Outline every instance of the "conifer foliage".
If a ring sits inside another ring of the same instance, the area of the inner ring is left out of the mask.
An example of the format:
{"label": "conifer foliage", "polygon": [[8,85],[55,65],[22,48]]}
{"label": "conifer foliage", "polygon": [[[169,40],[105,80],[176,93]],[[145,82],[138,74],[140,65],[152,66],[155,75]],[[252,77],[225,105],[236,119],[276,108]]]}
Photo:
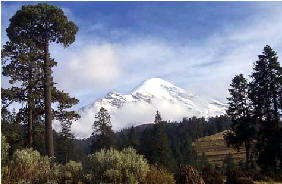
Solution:
{"label": "conifer foliage", "polygon": [[95,119],[96,119],[93,124],[93,130],[92,135],[94,136],[92,146],[92,152],[98,151],[103,148],[106,149],[108,149],[112,147],[115,147],[116,142],[115,137],[115,135],[112,129],[111,120],[110,114],[108,112],[105,108],[101,107],[101,108],[97,114],[95,115]]}
{"label": "conifer foliage", "polygon": [[277,54],[270,46],[266,45],[263,50],[262,54],[258,56],[258,60],[254,64],[253,71],[251,75],[251,80],[249,84],[242,74],[235,76],[232,82],[230,91],[229,106],[227,113],[233,120],[232,131],[225,135],[227,142],[238,148],[244,143],[246,148],[246,158],[247,164],[253,157],[253,152],[258,156],[257,161],[263,169],[270,171],[272,170],[276,171],[282,168],[282,124],[281,120],[282,104],[282,71]]}
{"label": "conifer foliage", "polygon": [[249,86],[247,81],[242,74],[239,74],[234,77],[231,84],[231,88],[229,90],[231,96],[232,97],[228,98],[229,103],[229,107],[227,113],[230,117],[233,123],[232,128],[233,132],[229,130],[224,136],[227,141],[227,144],[230,145],[239,150],[242,145],[244,145],[246,150],[246,162],[248,163],[250,159],[250,146],[252,139],[253,141],[255,129],[254,122],[251,117],[251,113],[252,107],[248,94],[249,90]]}
{"label": "conifer foliage", "polygon": [[157,111],[155,117],[153,130],[152,135],[155,135],[152,137],[151,148],[151,161],[159,165],[167,168],[172,171],[175,167],[175,160],[172,153],[170,142],[167,135],[165,127],[167,123],[165,122],[167,121],[163,121],[159,112],[160,111]]}
{"label": "conifer foliage", "polygon": [[128,146],[133,148],[137,150],[139,150],[139,140],[136,133],[135,128],[132,126],[130,129],[129,133],[128,134]]}
{"label": "conifer foliage", "polygon": [[259,150],[259,161],[264,168],[273,168],[275,171],[278,167],[278,163],[280,162],[279,168],[282,169],[282,124],[281,120],[282,104],[282,69],[278,60],[277,54],[270,46],[266,45],[261,55],[258,56],[258,61],[256,61],[253,68],[253,72],[251,76],[252,80],[250,84],[250,97],[254,105],[254,118],[256,119],[259,128],[258,133],[258,144],[257,146]]}
{"label": "conifer foliage", "polygon": [[41,66],[43,56],[41,51],[36,49],[36,48],[33,42],[21,43],[7,42],[4,46],[2,52],[2,59],[1,57],[3,68],[2,73],[4,77],[9,77],[9,82],[13,87],[6,89],[2,89],[2,102],[6,107],[13,102],[24,103],[27,105],[24,107],[19,111],[27,115],[21,116],[25,119],[22,120],[28,124],[28,146],[32,147],[33,140],[32,133],[32,129],[35,117],[35,111],[39,104],[40,106],[40,92],[42,92],[42,70]]}
{"label": "conifer foliage", "polygon": [[[24,70],[28,69],[27,78],[21,79],[24,82],[30,80],[27,86],[30,88],[28,94],[32,93],[32,90],[36,87],[33,80],[41,81],[41,86],[43,89],[43,104],[45,119],[45,141],[47,153],[50,157],[54,156],[52,121],[54,115],[51,108],[53,85],[51,68],[54,66],[54,62],[50,57],[49,48],[49,44],[53,42],[62,44],[66,47],[75,41],[75,35],[78,30],[77,26],[66,17],[61,9],[55,6],[45,3],[38,3],[40,4],[22,6],[10,20],[10,24],[6,31],[11,43],[7,43],[5,49],[9,51],[8,53],[11,59],[16,56],[29,65]],[[28,109],[30,113],[29,124],[32,122],[31,118],[32,116],[33,100],[30,96],[28,99]],[[13,72],[18,76],[23,74],[18,72],[23,68],[19,68],[20,70]],[[35,77],[31,75],[33,72],[40,75],[40,77]],[[17,46],[19,49],[8,49],[12,46]],[[13,71],[14,69],[10,67],[7,68]],[[32,142],[31,135],[30,137],[30,145]],[[41,67],[34,67],[38,65]],[[30,125],[30,132],[32,126]],[[29,72],[31,68],[32,72]],[[38,72],[39,70],[44,72]]]}
{"label": "conifer foliage", "polygon": [[53,42],[62,44],[66,47],[75,41],[75,35],[78,30],[77,26],[72,22],[68,20],[61,8],[45,3],[38,3],[40,4],[32,5],[22,6],[10,20],[10,24],[6,31],[10,41],[18,44],[21,43],[32,43],[42,52],[43,56],[42,58],[43,62],[43,77],[44,99],[45,127],[45,140],[47,152],[48,156],[52,157],[54,154],[52,122],[53,116],[51,107],[52,99],[51,101],[52,95],[51,94],[53,85],[52,78],[52,70],[51,72],[52,63],[50,57],[49,48],[49,44]]}

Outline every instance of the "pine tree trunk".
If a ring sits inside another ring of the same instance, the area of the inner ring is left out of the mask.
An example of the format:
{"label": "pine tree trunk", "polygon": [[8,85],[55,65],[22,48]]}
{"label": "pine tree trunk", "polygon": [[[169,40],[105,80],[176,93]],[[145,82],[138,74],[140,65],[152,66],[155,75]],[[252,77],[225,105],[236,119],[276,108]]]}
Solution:
{"label": "pine tree trunk", "polygon": [[277,99],[275,93],[275,91],[273,91],[273,98],[274,112],[275,125],[275,129],[278,129],[279,127],[279,118],[280,120],[279,115],[278,104]]}
{"label": "pine tree trunk", "polygon": [[28,147],[32,147],[33,141],[33,135],[32,137],[33,129],[33,104],[32,99],[33,101],[32,96],[32,79],[33,75],[32,71],[32,67],[31,62],[29,68],[29,72],[28,89],[28,104],[27,102],[28,108],[27,106],[28,112]]}
{"label": "pine tree trunk", "polygon": [[280,134],[280,138],[279,149],[279,158],[280,162],[279,167],[282,172],[282,140],[281,142],[282,138],[282,134]]}
{"label": "pine tree trunk", "polygon": [[50,41],[46,40],[45,45],[44,52],[45,50],[44,69],[44,93],[45,113],[45,137],[46,151],[49,157],[53,157],[54,155],[53,137],[52,126],[52,119],[51,100],[51,71],[49,55],[49,42]]}
{"label": "pine tree trunk", "polygon": [[246,161],[247,169],[249,167],[250,157],[250,142],[248,141],[245,142],[246,156]]}
{"label": "pine tree trunk", "polygon": [[31,99],[29,99],[28,106],[28,146],[31,147],[32,147],[33,141],[32,135],[33,121],[33,115],[32,104]]}

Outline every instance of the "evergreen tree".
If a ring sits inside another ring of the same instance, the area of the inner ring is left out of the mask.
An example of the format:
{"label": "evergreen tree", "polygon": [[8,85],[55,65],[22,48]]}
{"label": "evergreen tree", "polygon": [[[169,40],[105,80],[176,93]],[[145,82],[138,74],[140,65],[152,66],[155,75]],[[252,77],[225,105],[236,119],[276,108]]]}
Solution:
{"label": "evergreen tree", "polygon": [[24,137],[22,130],[22,128],[18,122],[19,122],[18,119],[19,118],[14,109],[13,112],[8,111],[8,109],[4,106],[2,106],[1,111],[1,134],[5,136],[7,141],[10,145],[9,153],[10,155],[17,149],[21,149],[25,146]]}
{"label": "evergreen tree", "polygon": [[155,117],[154,123],[157,124],[158,124],[162,123],[162,119],[160,114],[159,111],[157,111]]}
{"label": "evergreen tree", "polygon": [[128,146],[129,146],[135,149],[135,150],[139,150],[139,140],[136,134],[135,128],[132,126],[129,131],[128,134]]}
{"label": "evergreen tree", "polygon": [[[43,94],[42,82],[43,78],[42,72],[43,70],[42,66],[43,56],[42,52],[36,48],[32,43],[26,44],[19,44],[11,42],[8,42],[4,45],[2,61],[3,67],[3,75],[10,78],[9,83],[16,86],[6,89],[2,89],[1,93],[3,107],[7,107],[14,102],[20,103],[26,105],[19,109],[19,123],[28,123],[28,146],[31,147],[33,146],[35,132],[33,132],[37,122],[41,122],[41,117],[44,113]],[[61,121],[71,121],[72,119],[79,118],[79,115],[72,111],[67,111],[65,110],[78,103],[77,99],[69,97],[67,93],[60,91],[53,87],[52,90],[52,102],[57,103],[57,110],[53,109],[55,118]],[[56,65],[56,62],[52,59],[50,59],[52,66]]]}
{"label": "evergreen tree", "polygon": [[28,146],[32,147],[33,140],[32,135],[32,129],[34,121],[34,117],[36,104],[40,99],[40,92],[42,84],[41,82],[42,76],[42,71],[40,66],[42,59],[42,52],[36,48],[34,44],[30,42],[24,43],[20,43],[8,42],[3,46],[2,55],[2,73],[4,77],[9,77],[9,82],[14,87],[6,89],[2,89],[2,102],[7,106],[11,103],[16,102],[21,103],[25,105],[20,111],[28,116],[21,116],[25,119],[22,120],[28,124]]}
{"label": "evergreen tree", "polygon": [[163,166],[167,168],[171,171],[172,171],[176,168],[175,159],[174,159],[170,145],[170,141],[169,140],[166,132],[165,127],[167,123],[166,122],[162,120],[160,113],[159,114],[158,110],[155,116],[155,123],[153,129],[152,136],[153,134],[151,145],[152,150],[151,151],[151,162],[155,163],[161,166]]}
{"label": "evergreen tree", "polygon": [[252,141],[254,138],[255,127],[251,117],[252,117],[251,111],[252,107],[248,95],[248,85],[247,81],[242,74],[239,74],[234,77],[230,86],[232,87],[229,90],[231,97],[227,99],[229,102],[229,106],[227,110],[227,114],[228,114],[232,121],[232,125],[231,125],[233,132],[229,131],[224,137],[228,145],[232,145],[234,147],[239,150],[242,145],[244,144],[246,151],[246,161],[248,165],[250,158],[250,149]]}
{"label": "evergreen tree", "polygon": [[146,127],[142,133],[140,143],[140,150],[141,154],[145,155],[149,162],[150,160],[151,164],[153,159],[152,157],[152,153],[151,155],[153,148],[153,132],[151,127],[147,127],[147,129]]}
{"label": "evergreen tree", "polygon": [[258,56],[258,61],[256,61],[253,68],[253,72],[251,76],[252,80],[250,86],[250,97],[254,106],[254,115],[259,125],[258,147],[259,155],[259,162],[266,168],[271,168],[276,169],[278,163],[280,162],[280,169],[282,169],[282,141],[281,137],[282,133],[281,117],[282,107],[281,103],[282,101],[282,70],[279,62],[277,54],[269,45],[265,46],[262,54]]}
{"label": "evergreen tree", "polygon": [[66,47],[73,43],[75,39],[75,35],[78,30],[77,26],[72,22],[68,20],[63,11],[59,8],[55,6],[44,3],[38,3],[40,4],[32,5],[22,6],[10,20],[10,24],[6,31],[7,31],[7,35],[12,42],[19,43],[34,43],[39,50],[43,52],[44,55],[43,60],[43,68],[44,80],[43,84],[44,88],[45,128],[45,140],[48,157],[54,156],[53,136],[52,127],[52,121],[53,117],[51,107],[51,99],[52,83],[51,68],[52,66],[50,58],[49,48],[49,44],[53,42],[58,43],[62,43]]}
{"label": "evergreen tree", "polygon": [[113,133],[111,122],[110,115],[106,109],[102,107],[101,107],[99,111],[95,116],[96,121],[95,119],[93,126],[93,131],[92,135],[94,136],[93,141],[92,148],[92,152],[94,152],[98,151],[103,148],[106,149],[108,149],[115,146],[116,142],[115,137],[114,131]]}
{"label": "evergreen tree", "polygon": [[64,162],[67,163],[69,158],[69,156],[73,146],[73,142],[74,136],[71,132],[71,129],[72,121],[80,118],[80,115],[78,114],[74,111],[69,111],[65,110],[67,109],[78,103],[78,100],[75,98],[70,98],[68,94],[58,90],[55,88],[53,88],[53,93],[54,101],[58,102],[58,104],[57,108],[54,113],[55,117],[58,121],[60,121],[61,126],[61,130],[59,133],[60,140],[62,141],[62,151],[65,158]]}
{"label": "evergreen tree", "polygon": [[252,79],[251,84],[251,90],[250,96],[254,104],[255,110],[255,117],[261,121],[264,120],[270,121],[274,121],[275,125],[274,126],[278,129],[278,125],[281,115],[281,104],[282,94],[281,87],[282,79],[281,68],[278,59],[277,53],[268,45],[264,47],[263,54],[258,56],[259,60],[254,63],[253,72],[251,76]]}
{"label": "evergreen tree", "polygon": [[179,143],[179,148],[181,156],[179,161],[177,162],[180,164],[187,164],[192,166],[196,166],[196,155],[197,155],[195,150],[194,149],[192,145],[192,140],[187,131],[184,131],[181,135],[178,141]]}

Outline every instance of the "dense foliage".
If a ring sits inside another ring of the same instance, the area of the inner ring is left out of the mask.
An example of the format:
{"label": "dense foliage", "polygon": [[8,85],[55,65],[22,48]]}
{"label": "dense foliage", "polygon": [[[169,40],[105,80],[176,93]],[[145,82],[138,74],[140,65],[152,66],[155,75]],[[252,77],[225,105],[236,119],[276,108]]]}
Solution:
{"label": "dense foliage", "polygon": [[173,174],[169,173],[166,169],[159,167],[160,166],[151,165],[147,174],[145,178],[144,180],[143,178],[142,184],[175,184],[176,182],[174,178]]}
{"label": "dense foliage", "polygon": [[[6,30],[9,41],[4,45],[2,61],[4,65],[3,70],[3,75],[11,78],[10,84],[20,83],[20,88],[16,85],[8,89],[2,89],[2,100],[26,104],[26,108],[22,108],[23,117],[28,121],[28,145],[32,147],[33,140],[32,136],[33,122],[40,116],[44,115],[45,129],[45,149],[49,157],[54,156],[52,121],[57,112],[54,113],[51,107],[51,103],[55,101],[60,103],[58,108],[60,112],[59,117],[63,116],[68,119],[74,119],[80,117],[74,112],[68,112],[64,110],[79,102],[76,98],[69,98],[68,94],[57,90],[54,86],[52,75],[52,68],[57,63],[50,57],[49,48],[49,43],[61,43],[66,47],[75,41],[75,35],[78,31],[78,27],[64,15],[63,10],[55,6],[45,3],[40,3],[33,5],[26,5],[21,7],[10,20],[10,24]],[[10,104],[8,102],[4,104]]]}
{"label": "dense foliage", "polygon": [[113,149],[106,150],[102,149],[101,151],[95,153],[88,156],[91,164],[90,169],[90,181],[93,183],[102,183],[125,184],[136,184],[141,183],[146,176],[149,169],[149,166],[146,160],[142,155],[138,155],[134,149],[130,148],[127,148],[120,151]]}
{"label": "dense foliage", "polygon": [[99,111],[95,116],[95,120],[93,124],[93,130],[92,135],[94,136],[92,145],[91,152],[99,151],[100,149],[104,148],[108,149],[112,147],[115,147],[115,136],[113,131],[112,128],[111,122],[110,115],[106,109],[102,107]]}
{"label": "dense foliage", "polygon": [[242,74],[235,76],[231,84],[229,103],[228,114],[232,120],[232,130],[226,133],[225,138],[228,145],[231,145],[237,149],[244,145],[246,149],[246,168],[253,170],[257,162],[265,172],[271,175],[276,174],[278,177],[281,173],[282,167],[282,123],[281,119],[282,105],[282,71],[277,54],[269,45],[265,46],[262,54],[258,56],[258,60],[254,64],[253,71],[250,83],[245,79]]}

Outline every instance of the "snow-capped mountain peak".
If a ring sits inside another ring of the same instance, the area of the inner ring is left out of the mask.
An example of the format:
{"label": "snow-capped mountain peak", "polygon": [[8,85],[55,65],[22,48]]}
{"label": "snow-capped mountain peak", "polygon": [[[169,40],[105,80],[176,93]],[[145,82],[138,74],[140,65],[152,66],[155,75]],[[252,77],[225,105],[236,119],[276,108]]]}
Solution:
{"label": "snow-capped mountain peak", "polygon": [[162,99],[171,99],[175,98],[175,94],[181,94],[186,92],[182,89],[160,78],[151,78],[145,81],[130,94],[134,95],[138,95],[137,96],[141,94],[147,96],[149,96]]}
{"label": "snow-capped mountain peak", "polygon": [[135,88],[130,94],[122,94],[115,92],[110,92],[104,97],[95,101],[91,104],[82,108],[78,111],[81,115],[82,118],[77,122],[73,124],[73,131],[79,138],[89,137],[91,133],[91,127],[95,119],[95,115],[102,106],[107,109],[111,116],[112,123],[114,130],[125,128],[129,126],[136,125],[153,122],[156,110],[160,110],[163,119],[180,121],[184,117],[190,117],[194,116],[207,118],[218,115],[225,114],[226,106],[225,104],[215,100],[207,100],[191,93],[181,88],[176,86],[171,83],[160,78],[151,78],[146,80],[140,85]]}

